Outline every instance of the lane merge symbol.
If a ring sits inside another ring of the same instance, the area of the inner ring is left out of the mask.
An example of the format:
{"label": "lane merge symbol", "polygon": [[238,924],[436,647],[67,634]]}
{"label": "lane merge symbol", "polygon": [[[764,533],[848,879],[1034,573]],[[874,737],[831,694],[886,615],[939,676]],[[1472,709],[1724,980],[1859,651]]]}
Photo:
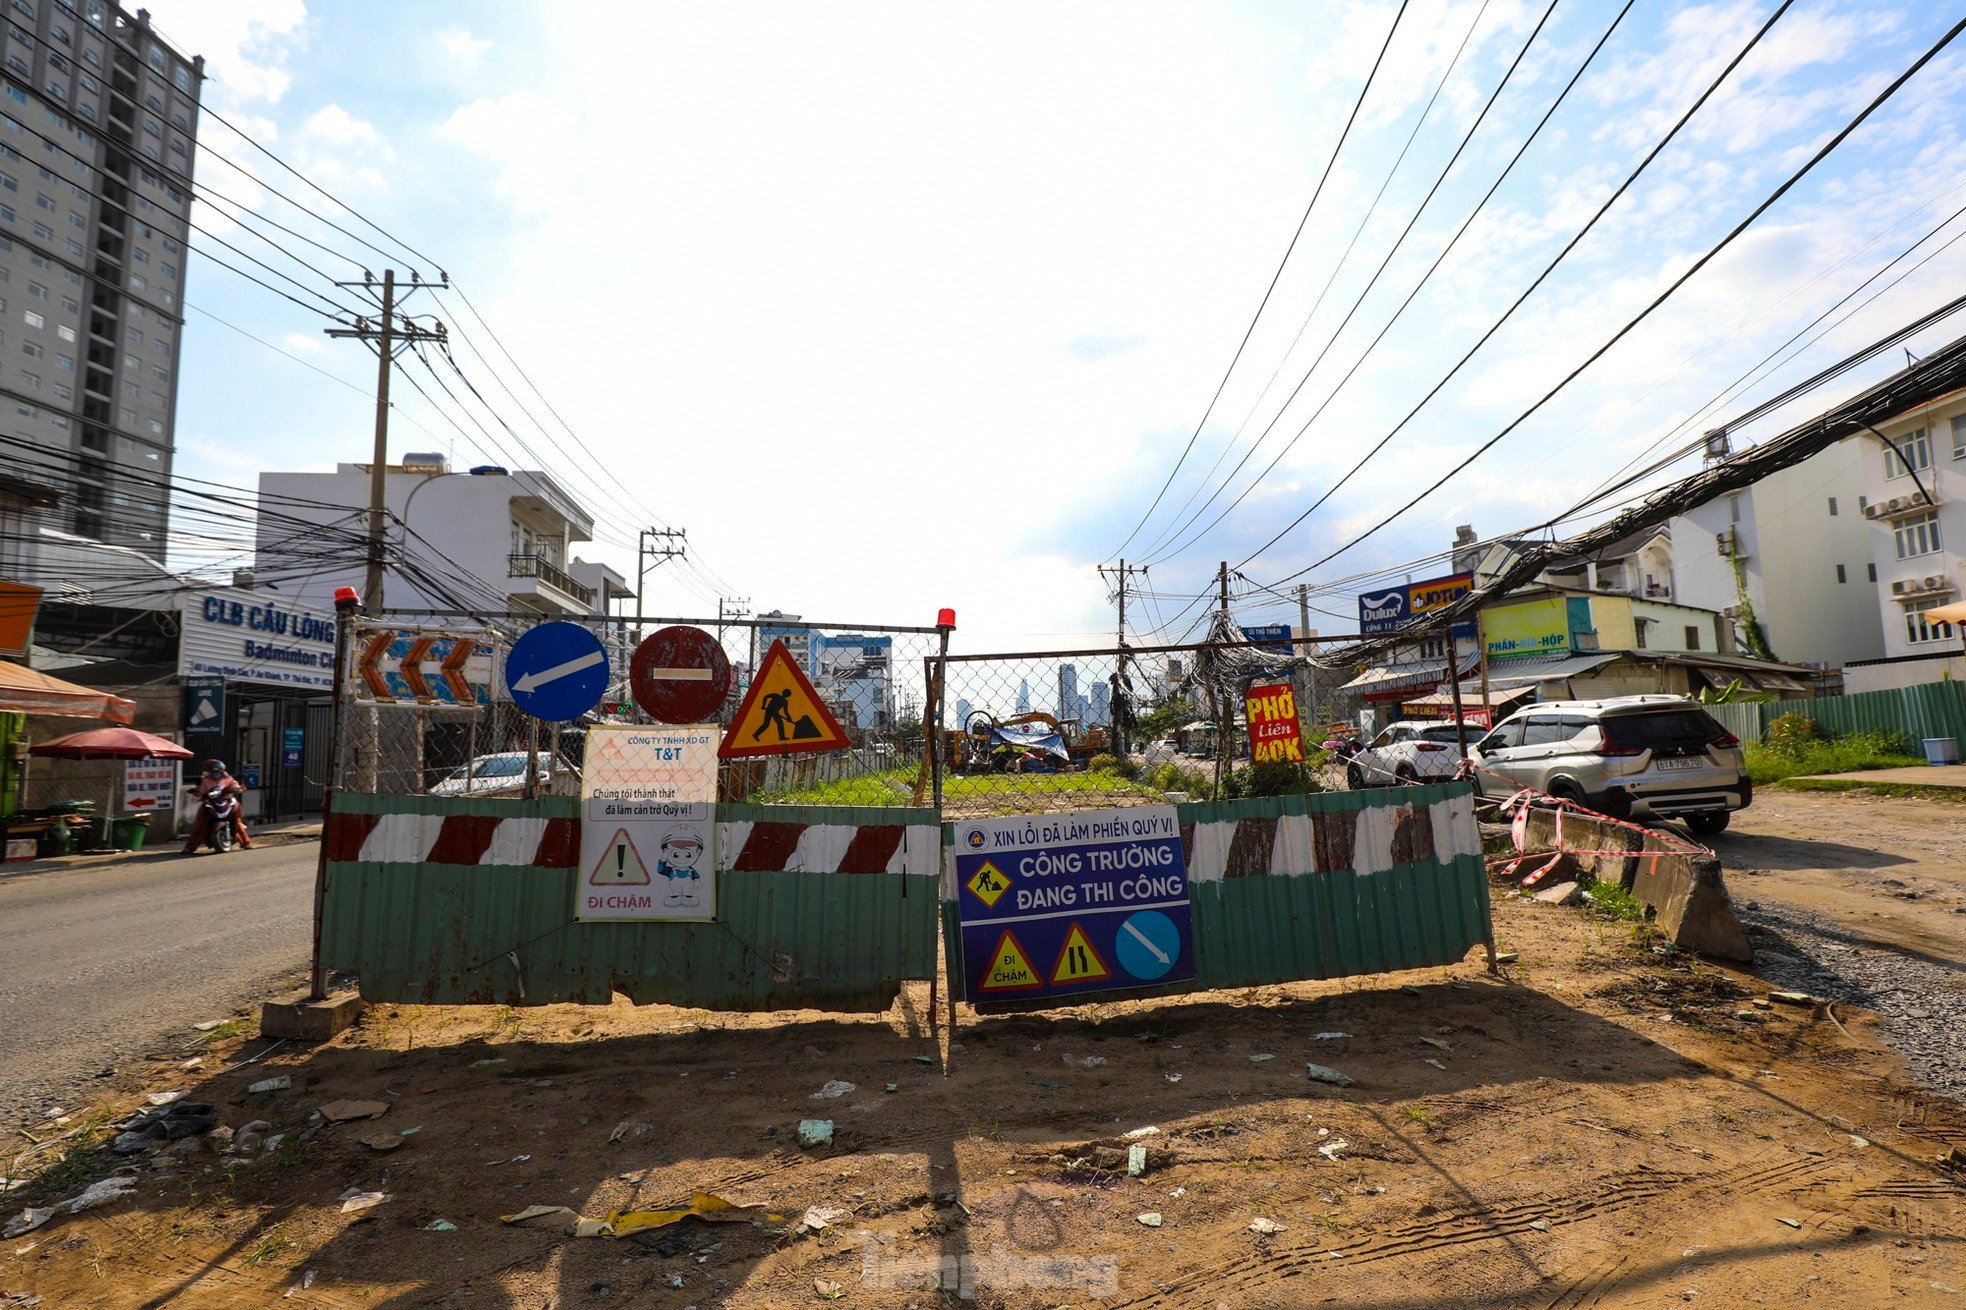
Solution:
{"label": "lane merge symbol", "polygon": [[1081,924],[1072,922],[1049,981],[1053,986],[1104,981],[1112,976],[1111,970],[1091,942]]}

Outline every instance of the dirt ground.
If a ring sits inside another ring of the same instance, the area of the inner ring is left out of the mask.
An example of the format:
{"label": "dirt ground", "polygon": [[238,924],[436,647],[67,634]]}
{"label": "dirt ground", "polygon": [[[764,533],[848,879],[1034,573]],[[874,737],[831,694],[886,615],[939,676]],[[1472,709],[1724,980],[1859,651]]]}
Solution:
{"label": "dirt ground", "polygon": [[[1498,894],[1498,934],[1522,959],[1491,980],[1477,959],[1443,970],[978,1020],[966,1012],[946,1080],[920,988],[885,1016],[715,1015],[659,1007],[514,1011],[382,1006],[332,1045],[280,1050],[248,1069],[159,1081],[218,1104],[226,1126],[265,1118],[285,1140],[246,1158],[212,1153],[141,1156],[134,1195],[0,1243],[0,1299],[40,1295],[45,1307],[759,1307],[842,1301],[865,1306],[1617,1307],[1661,1304],[1957,1307],[1966,1296],[1966,1177],[1935,1162],[1966,1139],[1961,1106],[1908,1090],[1862,1014],[1752,1007],[1756,978],[1656,951],[1629,925]],[[587,1215],[685,1202],[696,1188],[775,1208],[785,1222],[685,1224],[627,1239],[568,1239],[562,1218],[507,1227],[498,1218],[532,1204],[567,1205]],[[4,1214],[77,1193],[104,1157],[85,1156],[7,1198]],[[386,1102],[381,1119],[307,1129],[318,1106],[347,1097]],[[800,1150],[799,1120],[834,1119],[832,1146]],[[342,1214],[339,1197],[353,1187],[390,1196],[365,1213]],[[817,1235],[794,1230],[809,1206],[845,1211]],[[1357,1080],[1343,1089],[1307,1080],[1307,1059]],[[1147,1146],[1146,1176],[1126,1177],[1125,1146]],[[285,1074],[292,1090],[251,1096],[249,1082]],[[381,1129],[403,1144],[384,1154],[357,1140]],[[858,1084],[837,1099],[812,1099],[832,1079]],[[245,1034],[212,1055],[265,1049]]]}
{"label": "dirt ground", "polygon": [[1813,911],[1836,921],[1857,942],[1922,958],[1966,976],[1966,803],[1943,800],[1882,798],[1848,793],[1788,792],[1769,788],[1758,794],[1752,807],[1738,815],[1728,831],[1708,841],[1724,862],[1730,890],[1737,900],[1760,898]]}

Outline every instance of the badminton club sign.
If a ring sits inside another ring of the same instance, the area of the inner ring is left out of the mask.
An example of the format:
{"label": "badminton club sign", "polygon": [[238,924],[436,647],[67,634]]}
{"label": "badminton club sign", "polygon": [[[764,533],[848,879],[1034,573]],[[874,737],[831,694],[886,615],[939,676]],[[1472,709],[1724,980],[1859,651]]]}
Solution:
{"label": "badminton club sign", "polygon": [[716,904],[716,833],[715,812],[718,730],[715,724],[680,727],[597,725],[589,729],[582,795],[581,849],[574,918],[580,921],[714,921]]}

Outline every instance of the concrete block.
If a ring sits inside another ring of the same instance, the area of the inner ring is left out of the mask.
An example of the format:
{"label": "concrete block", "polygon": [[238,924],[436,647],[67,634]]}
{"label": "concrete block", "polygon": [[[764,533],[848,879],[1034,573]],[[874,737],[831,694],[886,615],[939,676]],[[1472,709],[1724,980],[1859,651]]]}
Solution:
{"label": "concrete block", "polygon": [[1630,889],[1635,898],[1655,911],[1657,928],[1676,946],[1705,956],[1752,963],[1754,953],[1735,912],[1717,860],[1673,856],[1640,860]]}
{"label": "concrete block", "polygon": [[354,1024],[362,1011],[364,1003],[356,992],[349,991],[334,994],[320,1001],[310,1001],[303,991],[277,1001],[268,1001],[262,1004],[260,1031],[263,1036],[313,1042],[327,1041]]}
{"label": "concrete block", "polygon": [[1573,880],[1538,888],[1534,893],[1534,899],[1539,902],[1558,905],[1568,905],[1578,902],[1581,898],[1581,885]]}

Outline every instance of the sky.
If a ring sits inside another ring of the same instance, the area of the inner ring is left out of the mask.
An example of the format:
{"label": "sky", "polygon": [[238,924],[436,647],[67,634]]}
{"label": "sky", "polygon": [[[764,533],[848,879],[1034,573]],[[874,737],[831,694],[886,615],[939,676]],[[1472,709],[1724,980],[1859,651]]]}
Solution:
{"label": "sky", "polygon": [[[155,0],[158,30],[207,62],[206,105],[392,238],[341,211],[209,115],[202,127],[198,182],[349,257],[285,241],[320,272],[299,267],[203,204],[194,243],[239,266],[220,236],[317,288],[368,269],[447,273],[538,390],[532,391],[453,291],[412,302],[462,329],[452,352],[500,418],[398,388],[391,449],[550,470],[597,513],[602,539],[574,548],[633,577],[635,531],[657,524],[687,528],[690,560],[651,573],[647,611],[713,617],[720,594],[830,622],[924,624],[955,607],[962,650],[1056,648],[1111,638],[1116,615],[1101,563],[1148,563],[1128,613],[1132,641],[1188,636],[1225,561],[1244,622],[1289,621],[1296,602],[1259,587],[1310,570],[1312,626],[1350,632],[1353,596],[1393,577],[1433,577],[1457,523],[1494,536],[1564,511],[1633,460],[1645,463],[1960,292],[1966,195],[1958,166],[1966,38],[1946,50],[1650,317],[1436,495],[1320,565],[1525,412],[1767,198],[1955,21],[1935,5],[1797,0],[1597,224],[1455,377],[1397,428],[1573,237],[1774,11],[1777,1],[1623,7],[1598,0],[1409,0],[1368,94],[1358,99],[1398,4],[732,5]],[[369,457],[374,362],[359,344],[326,338],[323,318],[194,255],[177,426],[179,474],[248,484],[260,468],[321,469]],[[1734,434],[1736,446],[1772,435],[1903,364],[1895,355]],[[1608,28],[1603,47],[1485,205],[1475,208]],[[1317,510],[1290,526],[1388,433],[1392,439]],[[1916,352],[1966,331],[1955,319],[1910,342]]]}

